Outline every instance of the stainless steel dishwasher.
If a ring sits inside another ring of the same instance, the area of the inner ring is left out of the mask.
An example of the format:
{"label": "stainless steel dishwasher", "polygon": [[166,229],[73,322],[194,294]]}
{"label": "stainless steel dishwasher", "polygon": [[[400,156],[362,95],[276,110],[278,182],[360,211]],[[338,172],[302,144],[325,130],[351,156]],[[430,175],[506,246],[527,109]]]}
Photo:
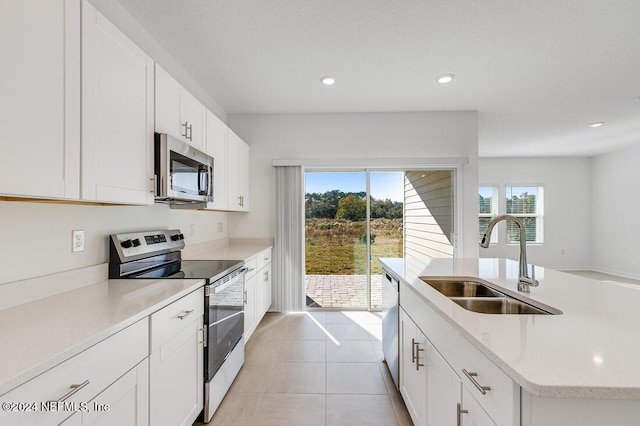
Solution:
{"label": "stainless steel dishwasher", "polygon": [[382,292],[382,347],[385,361],[392,376],[397,389],[399,386],[399,365],[398,361],[399,345],[398,331],[399,313],[398,309],[399,295],[399,283],[397,279],[391,276],[388,272],[384,271],[383,275]]}

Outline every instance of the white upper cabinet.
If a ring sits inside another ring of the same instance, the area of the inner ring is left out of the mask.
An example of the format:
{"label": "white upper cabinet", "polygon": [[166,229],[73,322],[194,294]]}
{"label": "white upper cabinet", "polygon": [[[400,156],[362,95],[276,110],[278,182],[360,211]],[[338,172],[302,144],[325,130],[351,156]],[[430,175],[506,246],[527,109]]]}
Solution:
{"label": "white upper cabinet", "polygon": [[214,158],[214,201],[207,204],[207,209],[214,210],[227,210],[227,126],[211,112],[207,110],[206,140],[207,154]]}
{"label": "white upper cabinet", "polygon": [[155,131],[159,133],[167,133],[192,146],[204,152],[205,150],[207,110],[196,98],[187,91],[170,75],[156,63],[155,68]]}
{"label": "white upper cabinet", "polygon": [[82,22],[82,199],[90,201],[136,204],[152,204],[153,198],[151,181],[153,174],[153,61],[136,45],[87,2],[83,0]]}
{"label": "white upper cabinet", "polygon": [[3,0],[0,5],[0,25],[3,35],[0,39],[0,55],[4,63],[0,69],[0,124],[3,130],[0,142],[0,195],[68,199],[79,199],[80,159],[80,4],[78,0],[57,0],[13,1]]}
{"label": "white upper cabinet", "polygon": [[249,211],[249,146],[234,132],[228,128],[227,147],[228,152],[227,173],[227,189],[228,193],[227,200],[227,208],[231,211],[241,211],[245,212]]}

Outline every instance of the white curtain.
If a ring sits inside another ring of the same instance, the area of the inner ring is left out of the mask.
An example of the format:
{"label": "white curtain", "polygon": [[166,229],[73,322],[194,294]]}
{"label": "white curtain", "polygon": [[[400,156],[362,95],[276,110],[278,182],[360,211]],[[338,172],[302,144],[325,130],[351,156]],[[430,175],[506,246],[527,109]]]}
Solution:
{"label": "white curtain", "polygon": [[300,166],[276,166],[275,171],[275,190],[276,224],[274,247],[274,269],[273,310],[281,312],[304,311],[304,298],[305,294],[304,281],[305,276],[304,265],[304,169]]}

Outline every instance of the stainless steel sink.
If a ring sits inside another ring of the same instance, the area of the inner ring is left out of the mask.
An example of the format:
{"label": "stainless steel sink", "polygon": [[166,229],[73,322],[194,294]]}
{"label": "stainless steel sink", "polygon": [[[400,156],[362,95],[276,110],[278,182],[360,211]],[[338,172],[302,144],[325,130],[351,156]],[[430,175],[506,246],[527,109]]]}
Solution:
{"label": "stainless steel sink", "polygon": [[545,305],[543,309],[517,299],[508,294],[502,292],[491,287],[483,282],[468,278],[452,279],[446,278],[441,279],[435,278],[421,277],[420,279],[433,288],[463,308],[474,312],[488,314],[528,314],[543,315],[562,314],[562,312],[554,308]]}
{"label": "stainless steel sink", "polygon": [[475,312],[489,314],[536,314],[549,315],[550,313],[527,304],[518,300],[508,297],[502,298],[486,298],[482,299],[470,298],[452,298],[452,301],[466,309]]}
{"label": "stainless steel sink", "polygon": [[447,297],[506,297],[504,294],[485,285],[476,281],[468,280],[428,280],[423,278],[422,280],[435,289]]}

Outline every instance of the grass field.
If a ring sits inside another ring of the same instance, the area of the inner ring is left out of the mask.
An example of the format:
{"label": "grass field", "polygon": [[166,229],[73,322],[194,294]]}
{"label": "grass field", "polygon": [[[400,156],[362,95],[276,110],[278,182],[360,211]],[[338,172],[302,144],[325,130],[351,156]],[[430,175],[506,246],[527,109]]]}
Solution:
{"label": "grass field", "polygon": [[[306,219],[306,274],[333,275],[366,274],[366,225],[364,221],[352,221],[332,219]],[[377,274],[383,272],[377,258],[382,257],[402,257],[402,219],[375,219],[371,221],[372,242],[371,247],[372,267],[371,274]]]}

